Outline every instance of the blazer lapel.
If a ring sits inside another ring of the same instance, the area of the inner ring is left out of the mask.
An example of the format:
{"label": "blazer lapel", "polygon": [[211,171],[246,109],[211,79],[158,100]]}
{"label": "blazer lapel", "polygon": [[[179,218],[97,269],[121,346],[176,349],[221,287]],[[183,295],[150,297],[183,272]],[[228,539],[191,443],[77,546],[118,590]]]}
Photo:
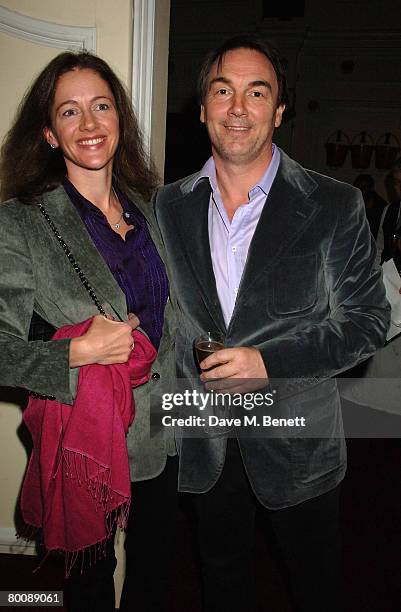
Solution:
{"label": "blazer lapel", "polygon": [[169,211],[171,218],[177,229],[177,234],[181,242],[181,246],[189,264],[207,310],[219,329],[225,334],[226,328],[217,292],[210,251],[208,228],[208,213],[210,194],[210,186],[207,180],[201,180],[194,190],[170,203]]}
{"label": "blazer lapel", "polygon": [[232,320],[246,295],[258,278],[278,263],[281,257],[285,254],[301,233],[305,231],[318,211],[318,207],[311,195],[316,188],[316,184],[299,164],[290,159],[284,152],[280,151],[281,159],[279,168],[264,207],[250,246],[246,264],[240,285]]}
{"label": "blazer lapel", "polygon": [[[92,286],[99,300],[105,307],[106,312],[111,310],[110,314],[114,315],[121,320],[125,320],[127,315],[126,301],[124,294],[115,280],[107,265],[92,241],[74,206],[68,197],[63,187],[59,186],[56,190],[45,193],[42,197],[43,205],[66,243],[71,250],[74,257]],[[56,240],[46,222],[47,230],[54,240]],[[60,256],[66,257],[60,245]]]}
{"label": "blazer lapel", "polygon": [[153,202],[147,202],[136,192],[131,190],[126,194],[129,198],[141,212],[146,220],[150,235],[158,253],[164,263],[165,257],[164,249],[159,229],[155,217],[153,207]]}
{"label": "blazer lapel", "polygon": [[127,194],[130,199],[137,207],[143,215],[147,223],[151,238],[160,257],[166,269],[169,282],[169,296],[173,305],[176,305],[177,299],[174,290],[174,286],[171,282],[172,275],[166,255],[165,249],[155,215],[154,208],[154,200],[156,196],[156,191],[150,201],[145,201],[137,192],[130,190]]}

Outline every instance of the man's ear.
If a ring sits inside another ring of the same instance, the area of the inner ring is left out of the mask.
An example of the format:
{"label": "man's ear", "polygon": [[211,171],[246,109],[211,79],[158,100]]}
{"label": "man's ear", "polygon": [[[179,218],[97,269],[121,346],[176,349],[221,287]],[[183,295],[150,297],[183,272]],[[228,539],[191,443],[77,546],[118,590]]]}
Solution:
{"label": "man's ear", "polygon": [[205,105],[201,104],[200,117],[200,121],[203,123],[205,123],[205,111],[204,106]]}
{"label": "man's ear", "polygon": [[282,104],[278,106],[275,112],[275,119],[274,124],[275,128],[278,128],[281,124],[282,120],[282,116],[286,107],[285,104]]}
{"label": "man's ear", "polygon": [[46,126],[43,130],[43,134],[45,139],[52,148],[58,148],[59,144],[51,129],[47,127]]}

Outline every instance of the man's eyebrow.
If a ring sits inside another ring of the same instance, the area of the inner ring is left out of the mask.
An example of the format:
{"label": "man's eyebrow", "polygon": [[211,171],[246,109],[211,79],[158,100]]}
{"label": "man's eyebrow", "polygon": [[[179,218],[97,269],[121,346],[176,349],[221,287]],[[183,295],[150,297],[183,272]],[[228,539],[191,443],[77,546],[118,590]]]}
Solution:
{"label": "man's eyebrow", "polygon": [[[272,88],[271,84],[267,81],[263,80],[255,80],[255,81],[248,82],[247,87],[265,87],[271,92],[272,92]],[[231,84],[231,80],[226,78],[226,77],[221,76],[217,76],[210,81],[209,85],[209,89],[216,83],[221,83],[229,85]]]}
{"label": "man's eyebrow", "polygon": [[218,76],[214,78],[209,82],[209,89],[216,83],[223,83],[228,85],[232,82],[230,80],[222,76]]}
{"label": "man's eyebrow", "polygon": [[249,87],[261,87],[261,86],[265,87],[272,92],[272,88],[271,84],[267,81],[263,80],[257,80],[249,83],[248,84]]}
{"label": "man's eyebrow", "polygon": [[[67,104],[78,104],[77,100],[72,99],[68,99],[60,103],[55,110],[56,113],[62,106],[63,106]],[[101,96],[96,96],[89,101],[92,103],[99,99],[106,99],[111,101],[109,102],[113,102],[112,98],[106,95],[99,95]]]}

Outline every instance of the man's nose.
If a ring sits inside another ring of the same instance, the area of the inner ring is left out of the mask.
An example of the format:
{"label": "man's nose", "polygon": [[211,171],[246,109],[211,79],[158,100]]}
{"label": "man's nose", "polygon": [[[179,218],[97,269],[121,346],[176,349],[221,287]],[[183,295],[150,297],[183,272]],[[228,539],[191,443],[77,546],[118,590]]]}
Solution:
{"label": "man's nose", "polygon": [[242,116],[247,114],[246,103],[244,94],[239,93],[235,93],[232,98],[230,107],[229,111],[231,115],[238,116]]}

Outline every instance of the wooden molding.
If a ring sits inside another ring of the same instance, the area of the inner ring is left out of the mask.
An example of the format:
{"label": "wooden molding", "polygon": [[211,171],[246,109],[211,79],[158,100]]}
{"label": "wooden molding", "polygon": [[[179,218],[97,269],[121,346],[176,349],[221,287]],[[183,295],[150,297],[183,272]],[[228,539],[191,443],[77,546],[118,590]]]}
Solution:
{"label": "wooden molding", "polygon": [[0,32],[10,36],[45,46],[63,49],[96,51],[96,27],[82,27],[62,25],[29,17],[0,6]]}
{"label": "wooden molding", "polygon": [[155,30],[155,19],[156,5],[155,0],[134,0],[133,54],[132,59],[132,99],[137,118],[144,137],[144,143],[148,153],[150,151],[152,116],[152,91],[154,60]]}

